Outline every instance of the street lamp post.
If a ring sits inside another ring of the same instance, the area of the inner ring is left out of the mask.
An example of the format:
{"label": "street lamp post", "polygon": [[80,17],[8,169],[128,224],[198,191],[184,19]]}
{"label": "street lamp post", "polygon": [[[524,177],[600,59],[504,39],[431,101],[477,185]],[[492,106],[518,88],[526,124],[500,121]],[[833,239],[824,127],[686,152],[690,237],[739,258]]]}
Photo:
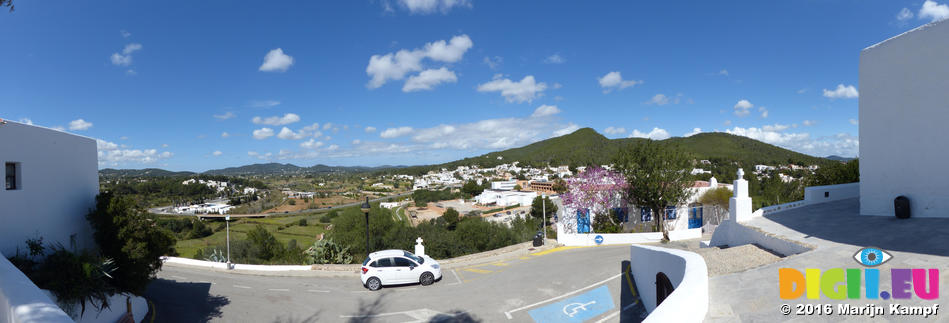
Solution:
{"label": "street lamp post", "polygon": [[544,239],[543,243],[545,246],[547,238],[547,233],[546,208],[546,201],[547,197],[546,193],[542,193],[542,203],[543,223],[543,233]]}
{"label": "street lamp post", "polygon": [[230,251],[229,242],[229,223],[230,217],[231,216],[227,215],[225,216],[226,228],[227,249],[227,269],[231,269]]}
{"label": "street lamp post", "polygon": [[369,233],[369,212],[371,207],[369,203],[369,197],[367,196],[364,203],[361,206],[361,211],[365,214],[366,232],[366,250],[367,256],[368,258],[370,252]]}

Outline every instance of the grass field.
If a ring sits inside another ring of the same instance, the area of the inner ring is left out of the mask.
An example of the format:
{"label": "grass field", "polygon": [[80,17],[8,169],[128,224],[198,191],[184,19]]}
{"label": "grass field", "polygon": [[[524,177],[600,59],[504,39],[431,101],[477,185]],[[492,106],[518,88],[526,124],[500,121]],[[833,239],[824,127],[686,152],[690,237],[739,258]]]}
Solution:
{"label": "grass field", "polygon": [[[290,216],[277,216],[265,218],[243,218],[231,221],[230,228],[231,240],[236,241],[246,239],[246,233],[259,224],[263,226],[274,235],[276,239],[285,245],[291,240],[296,240],[299,247],[305,249],[316,241],[319,234],[327,232],[324,227],[329,224],[319,223],[319,219],[325,213],[313,213]],[[226,242],[226,230],[222,229],[207,237],[199,239],[179,240],[175,246],[179,256],[189,258],[193,257],[197,250],[215,246],[224,246]],[[209,220],[208,225],[215,230],[223,221]],[[306,219],[307,225],[302,227],[297,224],[302,219]]]}

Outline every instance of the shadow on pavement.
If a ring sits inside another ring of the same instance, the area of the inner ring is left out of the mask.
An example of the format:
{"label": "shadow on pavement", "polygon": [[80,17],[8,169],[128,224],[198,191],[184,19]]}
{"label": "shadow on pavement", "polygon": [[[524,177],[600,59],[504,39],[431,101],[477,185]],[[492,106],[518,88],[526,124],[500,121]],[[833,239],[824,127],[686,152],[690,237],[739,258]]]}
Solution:
{"label": "shadow on pavement", "polygon": [[[391,314],[382,314],[385,301],[392,293],[383,291],[371,302],[360,300],[357,312],[348,316],[347,322],[352,323],[368,323],[378,321],[389,321],[393,319],[404,321],[409,316],[394,316]],[[453,310],[447,313],[440,313],[430,318],[428,322],[437,323],[479,323],[483,321],[466,312],[461,310]]]}
{"label": "shadow on pavement", "polygon": [[[816,204],[765,216],[765,218],[806,235],[824,240],[861,247],[871,246],[890,251],[918,253],[949,257],[949,244],[945,238],[929,239],[936,237],[949,237],[949,218],[919,218],[899,219],[894,216],[876,216],[860,215],[859,199],[855,198]],[[928,239],[924,244],[920,237]]]}
{"label": "shadow on pavement", "polygon": [[620,297],[620,322],[642,322],[648,314],[641,299],[630,269],[631,261],[625,260],[621,262]]}
{"label": "shadow on pavement", "polygon": [[284,319],[283,317],[279,317],[272,322],[275,323],[311,323],[318,322],[319,320],[320,311],[318,311],[311,316],[304,318],[297,319],[291,315]]}
{"label": "shadow on pavement", "polygon": [[154,309],[153,318],[155,322],[207,322],[215,318],[219,318],[222,313],[220,309],[231,302],[227,297],[209,294],[211,283],[202,283],[180,282],[160,278],[153,281],[146,290],[145,296],[154,303]]}

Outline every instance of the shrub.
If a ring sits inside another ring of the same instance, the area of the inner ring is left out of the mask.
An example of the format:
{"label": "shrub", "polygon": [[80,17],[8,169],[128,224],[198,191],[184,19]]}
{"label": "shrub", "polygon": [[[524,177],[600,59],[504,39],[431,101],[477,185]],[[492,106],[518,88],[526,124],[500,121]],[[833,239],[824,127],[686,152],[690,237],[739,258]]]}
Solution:
{"label": "shrub", "polygon": [[107,191],[97,196],[95,209],[86,216],[93,229],[95,241],[104,257],[112,259],[117,268],[113,274],[114,284],[119,291],[142,295],[149,282],[155,277],[155,273],[161,268],[162,262],[159,257],[174,252],[175,239],[170,232],[156,225],[155,217],[135,207],[134,201],[127,197],[118,197]]}
{"label": "shrub", "polygon": [[300,226],[307,226],[307,220],[305,218],[301,218],[298,222],[297,224]]}
{"label": "shrub", "polygon": [[247,241],[249,241],[251,245],[250,257],[267,261],[272,260],[276,257],[282,255],[284,250],[282,246],[271,233],[266,230],[262,225],[258,224],[254,229],[250,230],[247,234]]}
{"label": "shrub", "polygon": [[347,264],[353,262],[353,257],[349,254],[349,249],[337,244],[332,239],[325,239],[316,242],[304,252],[306,261],[309,264]]}
{"label": "shrub", "polygon": [[288,204],[292,206],[296,205],[296,200],[294,199],[290,199],[288,203]]}

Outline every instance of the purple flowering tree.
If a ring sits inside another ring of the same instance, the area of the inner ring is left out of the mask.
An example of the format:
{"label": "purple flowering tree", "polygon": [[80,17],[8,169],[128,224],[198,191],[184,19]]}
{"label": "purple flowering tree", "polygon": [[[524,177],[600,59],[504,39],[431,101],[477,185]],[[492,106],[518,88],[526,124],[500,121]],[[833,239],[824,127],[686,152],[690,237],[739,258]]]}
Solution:
{"label": "purple flowering tree", "polygon": [[[610,171],[601,167],[593,166],[571,178],[567,179],[567,190],[562,196],[564,205],[575,210],[589,210],[588,216],[592,218],[595,213],[609,214],[610,209],[615,206],[620,207],[625,207],[622,196],[628,187],[624,176],[617,172]],[[571,216],[565,214],[563,223],[570,225],[572,230],[576,231],[576,223],[572,221],[567,221]],[[615,218],[607,216],[601,218],[607,218],[613,225],[617,224]]]}

